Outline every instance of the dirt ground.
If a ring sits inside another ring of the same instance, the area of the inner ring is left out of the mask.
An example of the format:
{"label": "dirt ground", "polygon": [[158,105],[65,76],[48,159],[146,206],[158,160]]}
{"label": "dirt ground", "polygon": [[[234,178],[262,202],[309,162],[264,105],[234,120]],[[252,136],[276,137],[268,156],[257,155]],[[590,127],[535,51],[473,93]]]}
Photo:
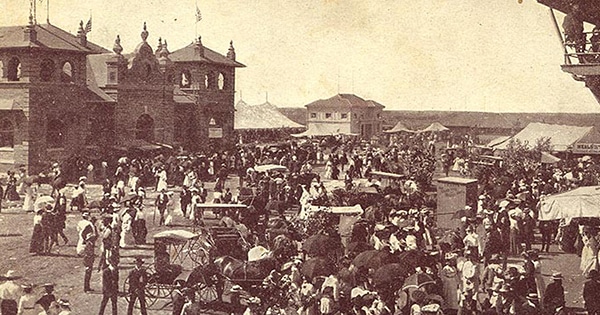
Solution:
{"label": "dirt ground", "polygon": [[[46,282],[52,282],[56,284],[55,295],[59,298],[68,299],[72,304],[73,314],[94,314],[98,312],[101,299],[101,273],[94,271],[92,278],[92,287],[95,291],[91,293],[83,293],[83,261],[74,253],[77,240],[76,224],[81,218],[80,213],[68,213],[66,233],[70,242],[65,246],[59,246],[50,256],[31,256],[28,251],[33,227],[33,214],[23,212],[20,208],[20,204],[8,204],[4,201],[0,215],[0,275],[9,270],[15,270],[23,277],[17,282],[41,285]],[[581,296],[584,279],[579,270],[579,259],[576,255],[563,253],[554,244],[549,254],[541,253],[543,273],[547,284],[553,272],[560,271],[563,275],[568,307],[580,308],[584,305]],[[189,222],[180,216],[174,216],[175,227],[159,227],[157,218],[153,224],[153,201],[157,193],[149,189],[144,210],[149,231],[147,241],[152,243],[152,235],[160,231],[170,229],[191,229]],[[121,251],[120,276],[120,288],[128,272],[133,266],[133,258],[139,256],[145,257],[146,263],[152,263],[152,244],[137,248],[127,248]],[[158,301],[148,313],[158,315],[171,314],[171,309],[168,305],[162,309],[158,309],[168,303],[168,299]],[[96,185],[89,185],[88,189],[91,201],[101,197],[101,187]],[[119,313],[124,314],[127,308],[125,298],[119,298]],[[230,178],[228,187],[237,187],[237,178]],[[47,194],[51,191],[48,186],[42,186],[41,192]],[[519,257],[513,257],[509,262],[519,264]],[[38,286],[34,291],[41,294],[42,288]],[[224,314],[216,311],[206,314]],[[178,192],[173,196],[178,200]],[[139,310],[135,310],[133,314],[139,314]],[[533,246],[539,248],[539,244]]]}

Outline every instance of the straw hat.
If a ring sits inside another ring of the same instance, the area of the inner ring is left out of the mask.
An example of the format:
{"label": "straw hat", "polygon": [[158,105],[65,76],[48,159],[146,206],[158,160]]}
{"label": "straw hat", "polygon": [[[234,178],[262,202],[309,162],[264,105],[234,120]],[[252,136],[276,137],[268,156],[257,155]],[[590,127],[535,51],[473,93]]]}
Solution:
{"label": "straw hat", "polygon": [[12,270],[8,270],[4,277],[8,280],[12,280],[20,278],[21,277],[16,274],[16,271]]}
{"label": "straw hat", "polygon": [[552,279],[555,280],[562,280],[563,278],[562,273],[558,272],[554,272],[552,275]]}

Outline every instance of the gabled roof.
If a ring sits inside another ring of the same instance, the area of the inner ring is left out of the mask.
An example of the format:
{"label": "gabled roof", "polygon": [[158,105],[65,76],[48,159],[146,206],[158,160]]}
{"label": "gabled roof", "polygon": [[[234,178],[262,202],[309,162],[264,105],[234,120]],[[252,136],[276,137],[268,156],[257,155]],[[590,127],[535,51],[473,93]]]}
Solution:
{"label": "gabled roof", "polygon": [[94,54],[110,52],[106,49],[88,41],[86,46],[80,45],[78,37],[51,24],[45,24],[43,25],[35,25],[34,27],[37,33],[37,40],[33,42],[25,40],[24,31],[27,26],[14,26],[0,27],[0,49],[5,48],[21,48],[36,47],[42,49],[63,50]]}
{"label": "gabled roof", "polygon": [[191,43],[190,45],[174,51],[170,53],[169,58],[174,62],[197,62],[217,64],[223,65],[231,67],[244,67],[246,66],[236,61],[230,59],[225,56],[214,51],[210,49],[203,45],[204,56],[202,56],[197,52],[196,47],[196,43]]}
{"label": "gabled roof", "polygon": [[555,125],[540,123],[530,123],[521,131],[506,141],[495,145],[494,148],[503,150],[506,149],[511,139],[519,140],[522,144],[527,144],[530,148],[536,145],[537,141],[543,138],[550,138],[550,146],[552,147],[552,151],[565,151],[570,147],[592,131],[593,127],[585,127],[562,125]]}
{"label": "gabled roof", "polygon": [[267,129],[290,128],[304,128],[304,126],[291,120],[277,110],[276,106],[268,102],[258,105],[250,105],[241,100],[235,106],[236,111],[235,116],[234,129],[239,130],[246,129]]}
{"label": "gabled roof", "polygon": [[357,95],[351,94],[338,94],[326,100],[321,99],[305,105],[305,107],[310,108],[312,107],[317,108],[339,108],[374,107],[382,108],[386,107],[376,101],[370,100],[365,100]]}

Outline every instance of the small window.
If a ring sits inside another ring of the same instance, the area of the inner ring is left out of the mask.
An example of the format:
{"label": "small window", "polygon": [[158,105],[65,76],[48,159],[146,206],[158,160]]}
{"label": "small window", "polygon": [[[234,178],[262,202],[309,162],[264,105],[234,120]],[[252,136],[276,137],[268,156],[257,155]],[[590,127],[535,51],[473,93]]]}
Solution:
{"label": "small window", "polygon": [[65,62],[63,65],[61,75],[61,81],[67,83],[74,82],[73,77],[73,68],[70,62]]}
{"label": "small window", "polygon": [[332,113],[325,113],[325,118],[327,119],[331,119],[332,117]]}
{"label": "small window", "polygon": [[192,83],[192,78],[191,74],[189,70],[183,70],[181,73],[180,80],[179,84],[181,88],[190,88]]}
{"label": "small window", "polygon": [[317,118],[317,114],[315,113],[310,113],[310,118],[314,118],[312,119]]}
{"label": "small window", "polygon": [[51,80],[55,67],[54,61],[50,59],[43,59],[40,65],[40,78],[42,81],[46,81],[46,82]]}
{"label": "small window", "polygon": [[347,119],[348,118],[348,114],[346,113],[342,113],[341,115],[341,119]]}
{"label": "small window", "polygon": [[10,147],[10,148],[14,147],[14,129],[13,125],[10,120],[6,119],[4,119],[0,124],[0,147]]}
{"label": "small window", "polygon": [[205,89],[208,89],[209,87],[209,76],[207,73],[204,77],[204,85]]}
{"label": "small window", "polygon": [[354,117],[356,119],[358,117],[356,113],[355,112]]}
{"label": "small window", "polygon": [[222,73],[219,73],[218,78],[218,88],[219,90],[223,90],[225,85],[225,81],[224,76]]}
{"label": "small window", "polygon": [[18,81],[20,80],[21,72],[21,65],[20,60],[16,57],[12,57],[8,63],[7,73],[7,77],[8,81]]}

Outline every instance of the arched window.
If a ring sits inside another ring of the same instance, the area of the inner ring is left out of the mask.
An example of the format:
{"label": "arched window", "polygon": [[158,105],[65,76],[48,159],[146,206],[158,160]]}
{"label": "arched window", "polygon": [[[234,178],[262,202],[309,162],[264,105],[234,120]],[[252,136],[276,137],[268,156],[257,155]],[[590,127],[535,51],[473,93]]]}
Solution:
{"label": "arched window", "polygon": [[217,84],[218,82],[218,88],[219,90],[223,90],[225,86],[225,79],[223,74],[221,73],[218,74],[218,79]]}
{"label": "arched window", "polygon": [[66,131],[66,126],[64,122],[58,119],[54,119],[49,121],[47,126],[46,141],[48,148],[60,148],[64,147],[64,143]]}
{"label": "arched window", "polygon": [[136,125],[136,139],[142,139],[148,141],[154,141],[154,121],[151,116],[147,114],[142,114],[138,119]]}
{"label": "arched window", "polygon": [[61,81],[67,83],[69,83],[74,82],[73,69],[73,67],[71,63],[67,61],[67,62],[64,63],[62,67],[61,77]]}
{"label": "arched window", "polygon": [[182,88],[190,88],[192,83],[192,77],[190,71],[186,69],[187,70],[183,70],[180,75],[180,79],[179,86]]}
{"label": "arched window", "polygon": [[8,64],[7,73],[6,73],[8,81],[18,81],[20,80],[21,72],[21,64],[20,60],[16,57],[14,57],[9,60]]}
{"label": "arched window", "polygon": [[7,119],[3,119],[0,123],[0,147],[10,147],[10,148],[14,147],[14,127],[11,121]]}
{"label": "arched window", "polygon": [[40,65],[40,79],[43,81],[50,81],[54,72],[55,68],[55,66],[54,62],[50,59],[43,59]]}

